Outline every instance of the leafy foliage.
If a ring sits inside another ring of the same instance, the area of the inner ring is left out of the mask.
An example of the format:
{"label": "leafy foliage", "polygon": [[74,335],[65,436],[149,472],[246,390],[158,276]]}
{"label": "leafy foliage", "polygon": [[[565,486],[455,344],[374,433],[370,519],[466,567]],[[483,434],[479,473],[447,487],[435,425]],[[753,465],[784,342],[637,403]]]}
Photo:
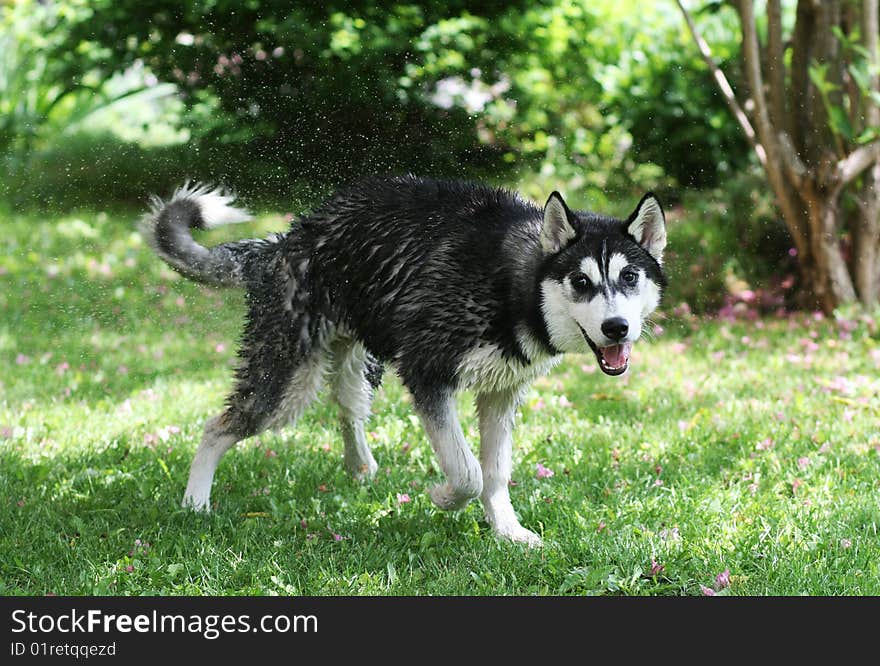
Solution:
{"label": "leafy foliage", "polygon": [[162,80],[176,82],[191,111],[186,121],[203,159],[216,164],[227,161],[227,172],[218,175],[234,182],[243,164],[256,171],[267,190],[285,189],[291,179],[333,184],[368,171],[420,171],[438,175],[488,175],[499,180],[508,168],[521,176],[538,173],[526,186],[542,197],[550,185],[579,193],[597,207],[625,189],[711,183],[745,155],[722,105],[702,84],[698,55],[682,47],[681,29],[673,14],[629,0],[514,2],[389,3],[384,1],[293,3],[276,0],[140,3],[133,0],[99,0],[88,4],[88,19],[75,23],[58,50],[106,53],[105,67],[119,70],[141,61]]}

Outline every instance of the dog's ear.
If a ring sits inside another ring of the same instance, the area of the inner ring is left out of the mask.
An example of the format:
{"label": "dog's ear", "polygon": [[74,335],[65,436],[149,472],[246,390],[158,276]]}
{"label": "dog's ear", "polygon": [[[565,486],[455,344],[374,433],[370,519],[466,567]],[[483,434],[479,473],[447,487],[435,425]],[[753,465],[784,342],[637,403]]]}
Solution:
{"label": "dog's ear", "polygon": [[575,230],[571,223],[572,215],[559,192],[555,191],[549,197],[544,209],[543,222],[541,234],[541,247],[545,253],[550,254],[557,252],[563,248],[576,234]]}
{"label": "dog's ear", "polygon": [[654,257],[658,263],[662,263],[662,256],[667,240],[665,217],[662,207],[654,193],[648,193],[642,199],[634,211],[625,222],[626,231]]}

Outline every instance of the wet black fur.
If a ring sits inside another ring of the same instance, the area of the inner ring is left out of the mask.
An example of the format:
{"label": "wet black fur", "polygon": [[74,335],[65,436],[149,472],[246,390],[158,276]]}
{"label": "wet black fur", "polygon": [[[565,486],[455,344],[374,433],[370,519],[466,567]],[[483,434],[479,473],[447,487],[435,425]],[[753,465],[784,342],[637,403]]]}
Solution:
{"label": "wet black fur", "polygon": [[516,339],[517,326],[525,326],[548,354],[559,353],[551,344],[541,312],[540,281],[547,276],[559,279],[575,270],[585,255],[599,256],[605,242],[608,256],[617,251],[627,256],[659,284],[666,284],[659,264],[626,231],[626,222],[586,212],[568,213],[577,236],[558,253],[545,258],[540,245],[543,209],[507,190],[465,182],[403,177],[371,177],[339,192],[288,231],[269,240],[228,243],[208,250],[193,242],[185,225],[199,227],[198,211],[193,201],[182,200],[166,206],[158,217],[156,244],[167,254],[196,262],[184,275],[213,284],[242,284],[247,288],[248,318],[239,354],[236,388],[228,403],[228,424],[243,437],[257,432],[271,419],[296,368],[317,348],[327,344],[333,330],[345,330],[362,342],[372,357],[366,371],[372,385],[379,386],[383,364],[393,363],[420,408],[429,410],[437,397],[458,388],[457,369],[465,354],[480,343],[494,343],[509,357],[527,365],[529,360]]}

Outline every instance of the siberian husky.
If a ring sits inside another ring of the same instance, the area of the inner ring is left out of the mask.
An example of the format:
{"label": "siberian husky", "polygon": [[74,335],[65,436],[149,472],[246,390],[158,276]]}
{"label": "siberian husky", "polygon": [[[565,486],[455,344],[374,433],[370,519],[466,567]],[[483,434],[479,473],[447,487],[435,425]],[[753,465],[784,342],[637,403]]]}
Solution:
{"label": "siberian husky", "polygon": [[[513,192],[478,184],[407,177],[371,177],[340,191],[282,233],[264,239],[233,242],[207,248],[194,241],[190,231],[250,219],[227,192],[201,185],[184,185],[166,202],[154,197],[141,225],[142,233],[162,259],[186,277],[208,285],[246,288],[248,310],[233,390],[222,413],[208,420],[192,464],[183,504],[196,510],[209,510],[213,475],[222,455],[240,440],[299,418],[326,381],[339,408],[346,470],[357,479],[369,479],[378,468],[363,432],[372,399],[386,364],[393,367],[408,390],[446,479],[428,492],[439,508],[455,511],[479,496],[488,522],[500,537],[537,546],[542,539],[519,523],[509,496],[515,411],[531,381],[548,372],[564,353],[592,353],[604,374],[618,377],[627,370],[632,346],[639,338],[646,318],[658,305],[666,281],[661,265],[666,236],[664,212],[656,196],[647,193],[626,220],[569,209],[559,192],[552,192],[543,208]],[[455,395],[465,388],[475,392],[480,436],[479,460],[472,452],[457,417]]]}

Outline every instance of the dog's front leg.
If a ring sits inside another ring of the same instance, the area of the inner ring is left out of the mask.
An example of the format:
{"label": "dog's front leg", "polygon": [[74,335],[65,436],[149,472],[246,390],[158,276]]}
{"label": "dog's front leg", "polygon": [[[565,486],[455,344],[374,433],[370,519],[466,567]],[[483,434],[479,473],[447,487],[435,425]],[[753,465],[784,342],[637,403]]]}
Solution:
{"label": "dog's front leg", "polygon": [[483,488],[481,498],[487,520],[498,535],[509,540],[525,543],[532,547],[542,545],[542,540],[538,535],[521,526],[512,506],[509,495],[509,486],[512,470],[512,435],[515,411],[519,396],[518,392],[480,393],[476,399],[481,442],[480,456],[483,475]]}
{"label": "dog's front leg", "polygon": [[420,406],[418,411],[432,446],[438,458],[441,467],[447,478],[447,482],[431,488],[429,492],[433,502],[443,510],[455,510],[463,508],[470,500],[479,496],[483,485],[480,465],[467,443],[461,428],[455,405],[454,394],[450,391],[442,394],[428,403],[417,401]]}

